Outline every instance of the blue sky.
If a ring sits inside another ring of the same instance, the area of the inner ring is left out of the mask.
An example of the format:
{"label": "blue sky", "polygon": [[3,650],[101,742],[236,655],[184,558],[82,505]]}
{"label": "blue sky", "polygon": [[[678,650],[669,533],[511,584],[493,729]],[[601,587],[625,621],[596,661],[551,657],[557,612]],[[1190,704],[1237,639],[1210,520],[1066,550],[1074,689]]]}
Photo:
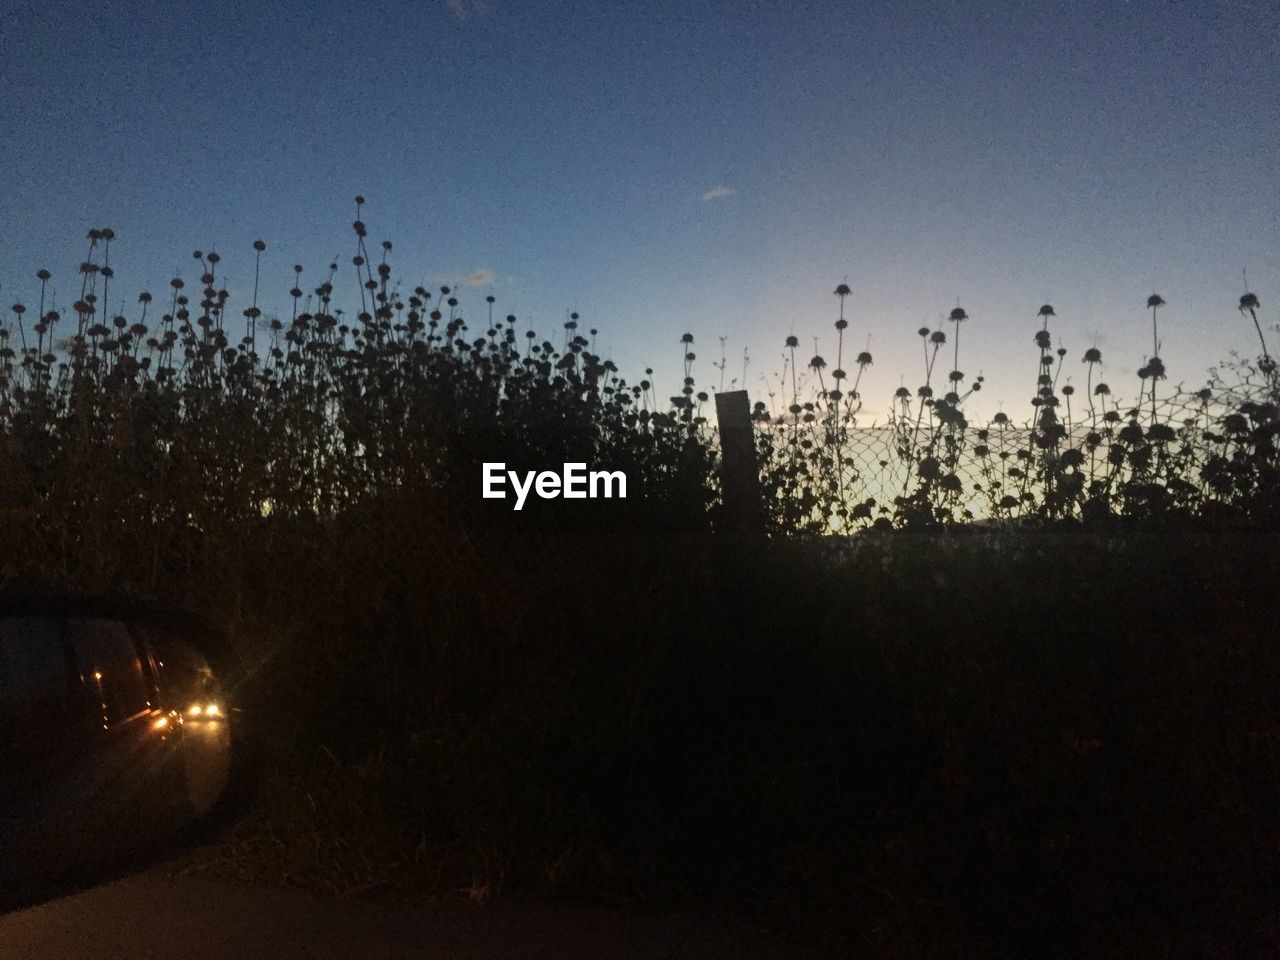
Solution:
{"label": "blue sky", "polygon": [[351,274],[353,196],[364,193],[371,240],[392,239],[396,272],[408,284],[472,275],[461,304],[478,320],[489,292],[499,308],[550,332],[575,308],[626,373],[653,366],[664,394],[676,390],[681,333],[695,334],[699,382],[715,386],[720,336],[726,337],[731,380],[749,347],[748,389],[758,396],[790,332],[834,361],[837,282],[850,284],[848,350],[869,347],[876,359],[863,384],[869,412],[881,412],[895,387],[920,381],[918,326],[937,322],[959,299],[972,318],[962,332],[960,368],[988,379],[973,412],[1026,411],[1038,354],[1031,341],[1038,305],[1053,303],[1076,381],[1084,383],[1080,354],[1097,339],[1112,387],[1130,394],[1151,340],[1146,295],[1163,294],[1161,354],[1173,380],[1199,386],[1210,363],[1233,349],[1256,354],[1254,329],[1235,312],[1244,267],[1270,324],[1280,301],[1280,7],[1264,2],[998,4],[932,3],[517,3],[512,0],[277,4],[171,2],[141,18],[138,4],[9,1],[0,14],[0,300],[33,299],[36,269],[49,267],[67,303],[89,226],[112,226],[116,288],[128,297],[195,273],[192,249],[217,249],[232,292],[252,286],[252,240],[266,240],[265,303],[286,309],[295,261],[313,287],[333,258]]}

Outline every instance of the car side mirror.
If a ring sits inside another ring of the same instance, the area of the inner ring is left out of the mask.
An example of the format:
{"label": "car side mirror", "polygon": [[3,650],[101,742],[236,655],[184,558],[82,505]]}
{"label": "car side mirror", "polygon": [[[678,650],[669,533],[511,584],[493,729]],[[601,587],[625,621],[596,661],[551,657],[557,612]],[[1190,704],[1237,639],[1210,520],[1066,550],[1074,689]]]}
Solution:
{"label": "car side mirror", "polygon": [[96,873],[109,863],[122,864],[198,828],[216,825],[241,806],[256,778],[256,755],[251,746],[249,717],[238,700],[245,673],[225,640],[205,622],[189,614],[121,600],[44,594],[24,597],[0,596],[0,882],[0,886]]}
{"label": "car side mirror", "polygon": [[235,805],[248,785],[253,762],[249,718],[239,698],[244,677],[242,666],[222,637],[205,623],[189,615],[145,611],[133,618],[132,626],[147,644],[154,659],[159,700],[169,721],[179,732],[182,779],[192,814],[198,820]]}

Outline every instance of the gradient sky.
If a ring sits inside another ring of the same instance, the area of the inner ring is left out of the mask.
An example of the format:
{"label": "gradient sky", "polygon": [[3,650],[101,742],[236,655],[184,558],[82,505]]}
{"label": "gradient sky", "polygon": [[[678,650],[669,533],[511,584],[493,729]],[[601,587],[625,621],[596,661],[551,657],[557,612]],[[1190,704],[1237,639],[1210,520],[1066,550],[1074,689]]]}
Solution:
{"label": "gradient sky", "polygon": [[115,286],[132,306],[138,292],[197,275],[192,249],[217,249],[232,293],[252,287],[252,240],[267,241],[264,305],[287,311],[294,262],[305,265],[304,288],[315,287],[335,256],[341,268],[337,297],[354,296],[354,194],[364,193],[371,241],[393,240],[396,273],[405,285],[471,275],[461,306],[478,321],[492,292],[499,310],[552,333],[574,308],[632,380],[651,364],[664,396],[676,391],[681,333],[695,334],[699,384],[717,385],[721,335],[731,360],[726,381],[741,376],[742,348],[751,349],[747,386],[758,397],[791,332],[835,362],[836,283],[850,283],[848,350],[870,348],[876,359],[862,386],[869,413],[883,413],[894,387],[920,383],[919,325],[937,322],[959,299],[971,317],[962,333],[960,369],[988,377],[973,413],[1027,412],[1038,353],[1031,340],[1040,303],[1053,303],[1075,381],[1084,384],[1080,354],[1097,340],[1114,390],[1132,395],[1151,340],[1147,295],[1163,294],[1161,353],[1172,380],[1200,386],[1208,366],[1234,349],[1256,355],[1256,333],[1236,311],[1244,267],[1270,325],[1280,301],[1280,5],[1270,2],[875,3],[603,3],[429,0],[423,2],[78,4],[9,0],[0,7],[0,301],[34,300],[37,268],[51,268],[65,310],[90,226],[112,226]]}

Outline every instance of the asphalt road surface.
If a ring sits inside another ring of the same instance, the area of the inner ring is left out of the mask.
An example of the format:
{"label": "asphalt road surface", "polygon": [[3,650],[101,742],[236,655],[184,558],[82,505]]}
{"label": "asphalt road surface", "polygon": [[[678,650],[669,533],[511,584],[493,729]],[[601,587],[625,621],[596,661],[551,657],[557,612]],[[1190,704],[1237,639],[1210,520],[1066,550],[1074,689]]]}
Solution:
{"label": "asphalt road surface", "polygon": [[604,960],[710,960],[714,958],[798,958],[818,955],[779,943],[766,934],[746,927],[635,908],[611,909],[506,903],[483,906],[452,902],[406,905],[328,900],[301,892],[179,877],[161,867],[0,917],[0,957],[16,960],[214,960],[321,958],[469,960],[532,960],[536,958],[586,958]]}

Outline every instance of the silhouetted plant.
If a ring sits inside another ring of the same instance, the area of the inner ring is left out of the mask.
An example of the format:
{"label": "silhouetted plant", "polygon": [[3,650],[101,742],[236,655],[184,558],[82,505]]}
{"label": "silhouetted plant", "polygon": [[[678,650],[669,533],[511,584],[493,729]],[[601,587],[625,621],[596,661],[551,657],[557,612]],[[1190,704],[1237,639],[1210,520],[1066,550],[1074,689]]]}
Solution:
{"label": "silhouetted plant", "polygon": [[[233,343],[224,326],[231,295],[215,286],[216,254],[196,250],[200,284],[191,302],[183,278],[172,279],[166,310],[152,329],[150,293],[138,295],[136,317],[97,318],[112,275],[105,264],[114,232],[91,230],[78,299],[76,333],[59,342],[56,312],[43,309],[50,270],[38,270],[40,316],[32,329],[20,302],[0,336],[0,437],[4,442],[0,492],[14,507],[7,538],[54,579],[102,578],[122,569],[153,589],[178,545],[203,539],[206,554],[238,550],[266,515],[277,521],[332,517],[398,491],[455,502],[478,483],[480,460],[504,460],[530,469],[577,459],[627,471],[632,497],[668,503],[695,525],[704,521],[715,487],[703,404],[709,397],[693,388],[691,336],[683,345],[685,384],[670,411],[653,410],[649,381],[632,386],[576,332],[576,313],[567,325],[563,352],[533,337],[522,355],[513,317],[493,322],[491,296],[485,337],[471,336],[447,287],[447,317],[422,286],[403,299],[391,281],[390,242],[383,242],[381,263],[370,264],[366,226],[355,220],[360,311],[351,323],[335,305],[336,265],[309,295],[300,287],[301,265],[292,266],[288,320],[261,311],[260,284],[269,273],[265,242],[253,243],[255,280],[242,339]],[[176,550],[206,572],[206,562]]]}
{"label": "silhouetted plant", "polygon": [[[271,273],[265,242],[253,243],[255,278],[243,336],[233,344],[225,322],[231,296],[215,282],[218,254],[196,250],[198,285],[174,277],[157,319],[150,292],[138,295],[135,317],[99,315],[113,275],[108,262],[114,231],[91,229],[76,301],[74,334],[58,337],[59,313],[45,308],[51,272],[41,267],[35,323],[18,302],[0,336],[0,431],[6,439],[5,496],[22,507],[12,529],[59,542],[48,562],[68,573],[78,554],[57,530],[60,517],[102,544],[101,571],[120,565],[107,546],[124,540],[149,556],[147,580],[155,581],[166,545],[226,528],[225,544],[241,543],[262,515],[291,518],[333,516],[398,490],[443,497],[476,481],[469,474],[486,455],[536,466],[572,457],[627,469],[635,485],[659,498],[688,497],[684,515],[705,523],[716,498],[715,434],[704,412],[711,395],[696,386],[693,334],[680,337],[682,383],[668,406],[657,403],[650,368],[637,384],[629,384],[568,316],[560,350],[530,329],[518,336],[516,316],[496,319],[490,294],[484,331],[470,332],[454,289],[417,287],[405,298],[394,283],[389,240],[373,263],[359,197],[353,226],[359,311],[351,321],[335,303],[336,263],[309,293],[301,287],[302,265],[291,266],[287,320],[259,307],[260,284]],[[1140,371],[1139,404],[1125,413],[1105,383],[1093,383],[1101,351],[1085,351],[1087,422],[1071,384],[1059,387],[1065,348],[1054,345],[1048,303],[1038,309],[1036,393],[1021,425],[1002,412],[985,425],[971,424],[964,403],[983,383],[959,371],[959,333],[967,311],[952,309],[953,366],[941,388],[933,376],[948,334],[922,326],[923,383],[895,391],[887,425],[860,426],[861,380],[873,357],[858,352],[852,378],[843,360],[848,284],[834,290],[839,302],[835,368],[817,350],[806,365],[798,361],[799,337],[786,337],[781,374],[754,407],[766,503],[776,529],[824,533],[1000,519],[1264,512],[1275,481],[1276,373],[1258,317],[1259,299],[1247,292],[1238,305],[1259,332],[1262,357],[1227,368],[1204,390],[1159,397],[1159,295],[1151,295],[1153,352]],[[111,503],[123,525],[105,520],[100,503]],[[717,368],[725,384],[724,338]],[[783,410],[768,410],[780,394]]]}
{"label": "silhouetted plant", "polygon": [[[1103,359],[1096,346],[1085,351],[1087,419],[1076,411],[1076,388],[1059,384],[1066,348],[1054,345],[1048,322],[1057,314],[1048,303],[1039,309],[1037,387],[1027,422],[1019,427],[1002,411],[986,426],[970,425],[962,403],[981,386],[981,376],[961,395],[962,372],[952,369],[945,394],[936,397],[932,381],[937,355],[946,342],[945,332],[924,327],[919,330],[924,352],[923,384],[914,392],[903,386],[894,393],[887,425],[859,427],[852,408],[836,421],[830,414],[830,393],[822,387],[820,356],[809,366],[818,381],[817,401],[828,401],[826,423],[839,422],[840,433],[803,433],[807,409],[793,380],[791,416],[769,418],[762,403],[756,407],[768,497],[782,506],[774,518],[784,529],[826,532],[957,523],[983,518],[1032,519],[1219,515],[1223,508],[1260,518],[1269,515],[1275,463],[1267,437],[1275,428],[1275,371],[1265,352],[1255,367],[1238,364],[1233,386],[1221,380],[1194,392],[1179,386],[1171,396],[1160,398],[1154,386],[1168,375],[1155,350],[1141,369],[1138,405],[1124,413],[1106,383],[1094,383],[1094,369]],[[1231,461],[1213,453],[1218,435],[1212,428],[1229,417],[1238,430],[1246,422],[1262,442],[1231,445]],[[1159,347],[1158,310],[1165,302],[1153,294],[1153,346]],[[786,450],[785,468],[775,458]]]}

